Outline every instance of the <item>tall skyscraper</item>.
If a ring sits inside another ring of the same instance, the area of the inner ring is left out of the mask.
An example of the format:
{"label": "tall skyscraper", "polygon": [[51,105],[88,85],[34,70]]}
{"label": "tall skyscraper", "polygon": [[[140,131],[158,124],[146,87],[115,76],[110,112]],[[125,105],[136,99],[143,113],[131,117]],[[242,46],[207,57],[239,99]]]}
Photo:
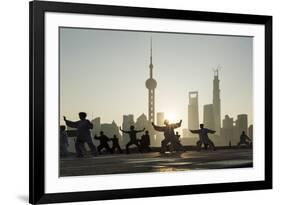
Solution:
{"label": "tall skyscraper", "polygon": [[214,130],[215,125],[214,124],[213,104],[206,104],[208,105],[204,105],[203,119],[204,127],[210,129]]}
{"label": "tall skyscraper", "polygon": [[128,115],[123,115],[123,119],[122,128],[124,130],[129,130],[130,126],[134,125],[135,124],[134,119],[134,115],[130,114]]}
{"label": "tall skyscraper", "polygon": [[247,134],[248,134],[248,123],[247,114],[241,114],[237,116],[236,124],[237,134],[240,136],[243,131]]}
{"label": "tall skyscraper", "polygon": [[248,135],[253,141],[253,125],[251,124],[248,129]]}
{"label": "tall skyscraper", "polygon": [[227,115],[226,114],[224,120],[223,118],[223,123],[222,123],[223,125],[221,131],[221,133],[220,133],[222,137],[221,139],[224,139],[224,142],[226,145],[230,143],[232,144],[235,141],[233,137],[234,137],[234,127],[233,122],[234,124],[233,118],[231,118]]}
{"label": "tall skyscraper", "polygon": [[244,130],[247,135],[248,131],[248,123],[247,114],[240,114],[239,116],[238,114],[236,121],[235,119],[234,134],[233,140],[234,138],[234,143],[237,144],[240,140],[240,136]]}
{"label": "tall skyscraper", "polygon": [[150,71],[150,75],[149,79],[146,80],[146,87],[148,90],[148,120],[151,122],[155,122],[155,89],[157,85],[157,83],[155,79],[153,79],[153,71],[152,54],[152,40],[151,38],[150,47],[150,63],[149,67]]}
{"label": "tall skyscraper", "polygon": [[189,129],[185,128],[183,128],[182,131],[182,138],[187,138],[188,137],[190,132]]}
{"label": "tall skyscraper", "polygon": [[188,113],[188,128],[191,129],[198,129],[199,125],[199,120],[198,103],[198,92],[196,91],[192,91],[194,92],[189,92],[189,96]]}
{"label": "tall skyscraper", "polygon": [[221,107],[220,94],[219,81],[220,83],[219,76],[219,72],[217,68],[214,72],[213,89],[213,105],[214,123],[214,128],[216,132],[217,135],[220,135],[221,123]]}
{"label": "tall skyscraper", "polygon": [[[164,112],[157,112],[157,125],[159,126],[163,126],[164,124],[165,116]],[[164,136],[163,132],[157,132],[156,130],[155,134],[156,132],[156,136],[155,143],[158,148],[161,144],[161,142],[164,138]]]}
{"label": "tall skyscraper", "polygon": [[[130,126],[135,125],[134,119],[134,115],[130,114],[128,115],[123,115],[122,129],[125,130],[129,130],[130,128]],[[128,139],[127,138],[127,134],[123,133],[122,134],[121,140],[123,144],[125,140],[126,143]]]}
{"label": "tall skyscraper", "polygon": [[164,112],[157,112],[157,125],[161,126],[164,125],[164,119],[165,121],[164,116],[165,118]]}

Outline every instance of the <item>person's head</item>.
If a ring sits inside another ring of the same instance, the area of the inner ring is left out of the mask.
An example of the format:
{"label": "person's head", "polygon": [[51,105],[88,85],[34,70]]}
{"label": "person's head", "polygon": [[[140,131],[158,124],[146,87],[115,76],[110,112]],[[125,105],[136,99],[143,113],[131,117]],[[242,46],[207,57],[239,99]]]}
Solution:
{"label": "person's head", "polygon": [[66,126],[62,125],[60,127],[60,131],[65,131],[66,130]]}
{"label": "person's head", "polygon": [[148,129],[147,131],[146,129],[145,134],[148,135],[149,133]]}
{"label": "person's head", "polygon": [[113,138],[117,138],[117,137],[114,133]]}
{"label": "person's head", "polygon": [[166,126],[169,125],[169,120],[165,119],[167,120],[164,120],[164,123]]}
{"label": "person's head", "polygon": [[242,131],[242,135],[245,135],[245,131]]}
{"label": "person's head", "polygon": [[130,130],[134,130],[135,127],[132,125],[131,127],[130,125]]}
{"label": "person's head", "polygon": [[178,131],[177,130],[176,135],[179,135]]}
{"label": "person's head", "polygon": [[200,127],[201,129],[204,128],[204,124],[200,124]]}
{"label": "person's head", "polygon": [[100,131],[100,135],[103,135],[105,133],[102,131]]}
{"label": "person's head", "polygon": [[79,118],[82,120],[86,118],[87,114],[84,112],[79,112]]}

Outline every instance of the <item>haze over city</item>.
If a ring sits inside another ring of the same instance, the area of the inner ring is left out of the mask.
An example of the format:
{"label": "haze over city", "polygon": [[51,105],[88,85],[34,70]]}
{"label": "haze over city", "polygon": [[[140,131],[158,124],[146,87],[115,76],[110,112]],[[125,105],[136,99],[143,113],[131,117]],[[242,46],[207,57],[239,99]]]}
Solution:
{"label": "haze over city", "polygon": [[157,83],[157,87],[155,91],[155,112],[164,112],[167,117],[176,121],[183,119],[182,127],[187,127],[188,91],[199,91],[199,122],[203,122],[203,105],[212,103],[214,70],[220,65],[219,69],[221,108],[221,119],[227,114],[235,119],[238,114],[244,113],[248,115],[248,122],[252,125],[253,93],[253,80],[252,76],[253,72],[252,56],[253,52],[253,39],[249,37],[180,34],[141,32],[86,29],[60,28],[60,119],[63,123],[62,115],[74,120],[78,118],[77,113],[81,111],[87,112],[89,118],[101,117],[101,122],[110,122],[115,121],[118,125],[122,125],[122,118],[124,114],[134,114],[135,119],[143,113],[147,116],[148,108],[148,92],[144,82],[149,78],[150,50],[150,39],[153,38],[153,76]]}

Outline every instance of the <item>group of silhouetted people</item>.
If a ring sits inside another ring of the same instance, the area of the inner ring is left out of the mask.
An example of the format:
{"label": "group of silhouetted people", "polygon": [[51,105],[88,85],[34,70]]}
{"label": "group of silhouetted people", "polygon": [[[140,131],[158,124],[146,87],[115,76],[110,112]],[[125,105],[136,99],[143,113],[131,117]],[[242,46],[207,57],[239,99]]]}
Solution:
{"label": "group of silhouetted people", "polygon": [[[97,148],[99,154],[101,154],[101,150],[104,149],[108,152],[112,154],[114,153],[117,148],[117,150],[119,153],[123,153],[123,152],[120,147],[119,142],[119,140],[115,134],[113,137],[114,138],[108,138],[103,132],[102,130],[100,133],[100,136],[96,136],[95,134],[94,139],[101,141],[100,142],[100,143]],[[108,143],[110,141],[112,141],[112,146],[111,149]]]}
{"label": "group of silhouetted people", "polygon": [[[126,145],[126,153],[128,154],[130,153],[129,148],[132,145],[136,145],[139,151],[140,152],[147,152],[151,151],[150,147],[150,139],[149,132],[144,130],[146,129],[144,128],[141,130],[135,130],[135,128],[134,126],[130,126],[130,130],[124,131],[126,130],[121,129],[121,127],[120,126],[120,131],[129,135],[130,140]],[[141,137],[140,141],[139,138],[138,140],[136,134],[145,131],[145,134],[141,136]]]}
{"label": "group of silhouetted people", "polygon": [[[120,153],[124,153],[123,152],[119,144],[119,140],[115,134],[112,139],[105,135],[103,131],[100,132],[100,136],[94,136],[94,140],[99,140],[100,144],[97,146],[97,150],[93,143],[90,130],[93,129],[93,125],[90,121],[86,119],[86,112],[80,112],[79,115],[80,120],[75,122],[67,120],[64,116],[64,120],[67,126],[72,128],[76,128],[77,132],[77,137],[75,143],[76,157],[84,157],[83,153],[85,150],[85,143],[87,143],[90,149],[93,156],[96,156],[98,153],[101,154],[103,149],[108,152],[112,154],[117,150]],[[161,142],[161,148],[160,152],[164,153],[167,151],[175,152],[182,151],[186,151],[180,141],[180,136],[177,131],[175,134],[174,129],[181,127],[182,120],[177,123],[171,123],[167,120],[164,121],[164,126],[157,126],[152,121],[152,126],[156,131],[164,133],[164,138]],[[144,128],[141,130],[135,130],[135,126],[130,126],[130,130],[123,130],[120,126],[120,131],[129,135],[130,140],[126,145],[126,153],[129,154],[130,152],[129,148],[133,145],[137,146],[138,151],[142,153],[151,151],[150,144],[150,139],[149,132]],[[199,139],[196,143],[198,151],[200,151],[203,144],[206,150],[210,148],[215,151],[216,149],[215,145],[212,140],[208,136],[208,134],[214,134],[216,131],[204,128],[204,124],[200,124],[200,129],[196,130],[190,130],[190,132],[199,135]],[[67,147],[69,146],[68,139],[65,126],[61,124],[60,129],[60,154],[63,158],[68,155]],[[237,146],[239,147],[242,145],[251,146],[251,140],[243,131],[240,137],[240,140]],[[137,137],[137,133],[145,132],[146,133],[142,135],[140,140]],[[112,146],[111,148],[107,142],[112,141]]]}
{"label": "group of silhouetted people", "polygon": [[[93,129],[93,125],[90,121],[86,119],[86,112],[80,112],[79,115],[80,120],[75,122],[67,120],[64,116],[64,121],[68,127],[75,128],[77,129],[77,138],[75,142],[76,157],[84,157],[83,153],[85,149],[84,145],[87,143],[90,149],[93,156],[97,156],[97,153],[101,154],[101,152],[104,148],[108,152],[112,154],[117,150],[119,153],[123,153],[123,152],[119,144],[119,140],[115,134],[113,138],[109,138],[105,135],[103,131],[100,132],[100,136],[94,136],[94,139],[100,141],[100,143],[96,148],[92,140],[91,136],[90,129]],[[127,131],[120,129],[123,133],[129,134],[130,140],[126,146],[126,153],[129,154],[129,146],[133,145],[137,146],[140,152],[151,152],[150,145],[150,139],[149,132],[144,129],[140,130],[135,130],[133,125],[132,127],[131,125],[130,130]],[[66,130],[64,125],[60,125],[60,155],[63,157],[68,155],[67,147],[69,146]],[[141,139],[137,139],[136,133],[145,131],[145,134],[141,136]],[[107,142],[112,141],[112,146],[111,148]]]}

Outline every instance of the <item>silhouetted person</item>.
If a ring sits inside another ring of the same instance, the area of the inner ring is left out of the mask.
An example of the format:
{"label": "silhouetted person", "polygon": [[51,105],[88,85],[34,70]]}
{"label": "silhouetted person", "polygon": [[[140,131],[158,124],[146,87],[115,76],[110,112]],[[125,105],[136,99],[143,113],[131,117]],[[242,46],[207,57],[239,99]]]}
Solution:
{"label": "silhouetted person", "polygon": [[151,150],[149,146],[150,146],[150,139],[149,132],[147,131],[145,131],[145,134],[141,136],[140,145],[142,151],[145,152],[150,152]]}
{"label": "silhouetted person", "polygon": [[214,143],[209,139],[208,134],[209,133],[214,134],[216,131],[205,128],[204,129],[204,124],[200,124],[200,129],[198,130],[190,130],[190,132],[197,134],[199,134],[199,141],[197,141],[197,147],[199,152],[201,150],[202,142],[204,145],[205,149],[207,149],[209,145],[215,152],[216,149]]}
{"label": "silhouetted person", "polygon": [[64,157],[68,156],[69,152],[68,154],[68,149],[67,149],[69,145],[68,140],[67,132],[66,131],[66,127],[63,125],[61,125],[60,128],[60,156],[63,157]]}
{"label": "silhouetted person", "polygon": [[167,120],[165,120],[164,123],[165,126],[156,126],[152,121],[152,124],[155,130],[160,132],[164,132],[164,140],[161,141],[161,153],[165,153],[165,152],[167,149],[167,145],[172,142],[175,138],[175,136],[174,129],[175,129],[181,126],[182,121],[181,119],[179,123],[169,124],[169,121]]}
{"label": "silhouetted person", "polygon": [[171,144],[173,151],[185,151],[184,147],[183,146],[180,141],[180,136],[178,132],[176,132],[175,137],[172,141]]}
{"label": "silhouetted person", "polygon": [[245,145],[249,147],[251,142],[251,140],[245,133],[245,132],[244,130],[240,136],[240,140],[237,146],[239,147],[239,146],[244,144]]}
{"label": "silhouetted person", "polygon": [[127,144],[126,147],[126,153],[129,154],[129,146],[134,145],[136,145],[138,147],[139,151],[141,151],[140,148],[140,146],[137,139],[136,134],[140,132],[142,132],[146,129],[144,128],[141,130],[136,130],[135,131],[134,126],[130,126],[130,130],[128,131],[122,130],[120,126],[120,131],[123,131],[121,132],[129,134],[130,140]]}
{"label": "silhouetted person", "polygon": [[115,150],[116,149],[117,149],[119,153],[123,153],[123,152],[119,144],[119,140],[116,135],[113,135],[113,138],[109,139],[112,141],[112,148],[111,149],[114,154]]}
{"label": "silhouetted person", "polygon": [[67,126],[71,127],[72,128],[77,128],[77,138],[75,144],[75,146],[77,157],[83,157],[82,146],[84,146],[84,143],[87,143],[91,151],[92,155],[96,156],[97,153],[96,148],[92,141],[90,130],[91,129],[93,129],[93,125],[90,121],[86,119],[87,114],[84,112],[80,112],[79,115],[80,120],[75,122],[74,122],[67,120],[65,116],[64,115],[64,120]]}
{"label": "silhouetted person", "polygon": [[100,154],[101,154],[101,150],[105,148],[107,152],[113,153],[112,152],[112,151],[109,146],[108,144],[108,140],[109,141],[111,140],[105,135],[104,135],[103,131],[100,131],[100,136],[96,136],[95,134],[94,139],[101,141],[100,142],[100,146],[99,144],[97,148],[99,153]]}

